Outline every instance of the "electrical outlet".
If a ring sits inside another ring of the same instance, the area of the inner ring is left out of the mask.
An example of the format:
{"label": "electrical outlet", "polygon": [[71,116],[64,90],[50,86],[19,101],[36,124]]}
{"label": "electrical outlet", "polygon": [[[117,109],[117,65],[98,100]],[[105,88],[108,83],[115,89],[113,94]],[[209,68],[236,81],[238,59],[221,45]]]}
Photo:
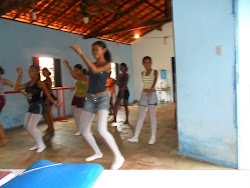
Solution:
{"label": "electrical outlet", "polygon": [[216,56],[222,56],[222,47],[220,46],[216,46]]}

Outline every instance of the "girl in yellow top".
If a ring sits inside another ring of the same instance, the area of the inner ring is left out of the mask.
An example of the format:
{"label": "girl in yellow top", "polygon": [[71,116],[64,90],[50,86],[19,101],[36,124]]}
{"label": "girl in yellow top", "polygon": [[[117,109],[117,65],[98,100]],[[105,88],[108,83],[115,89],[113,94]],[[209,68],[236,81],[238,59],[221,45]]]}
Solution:
{"label": "girl in yellow top", "polygon": [[76,87],[74,95],[72,102],[72,114],[78,127],[78,132],[74,135],[80,135],[82,134],[81,127],[81,118],[83,113],[83,109],[87,93],[88,87],[88,78],[86,69],[82,69],[84,68],[79,64],[76,64],[73,69],[70,66],[67,60],[64,60],[64,63],[67,68],[74,79],[76,79],[75,87],[76,85]]}
{"label": "girl in yellow top", "polygon": [[152,61],[151,57],[147,56],[143,58],[143,65],[145,69],[141,74],[144,86],[143,85],[143,90],[141,96],[140,102],[139,113],[134,136],[132,138],[128,139],[128,141],[133,142],[138,142],[138,138],[143,125],[143,124],[147,109],[147,106],[149,109],[149,113],[151,124],[151,137],[148,143],[150,144],[154,144],[156,140],[156,134],[157,126],[156,115],[157,97],[155,89],[155,86],[158,74],[157,70],[153,70],[151,67],[152,65]]}

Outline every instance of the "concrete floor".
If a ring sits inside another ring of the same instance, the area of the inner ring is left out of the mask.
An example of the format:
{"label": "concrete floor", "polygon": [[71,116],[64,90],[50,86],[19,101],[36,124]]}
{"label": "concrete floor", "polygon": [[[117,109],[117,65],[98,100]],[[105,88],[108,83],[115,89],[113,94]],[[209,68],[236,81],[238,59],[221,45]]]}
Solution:
{"label": "concrete floor", "polygon": [[[125,121],[124,114],[125,116],[124,108],[120,108],[118,114],[118,123],[114,124],[110,123],[108,125],[109,130],[113,135],[121,151],[125,158],[125,162],[121,169],[191,169],[230,169],[225,167],[219,166],[186,156],[178,154],[177,131],[174,127],[176,122],[174,117],[175,105],[171,103],[159,105],[157,111],[157,119],[158,123],[157,134],[157,142],[153,145],[149,145],[148,141],[150,138],[150,122],[147,115],[144,124],[138,143],[130,143],[126,139],[132,137],[137,118],[138,106],[136,105],[129,107],[130,113],[129,119],[131,125],[125,125],[121,122]],[[6,130],[9,141],[4,147],[0,147],[0,169],[25,169],[37,160],[46,159],[56,162],[67,163],[86,163],[85,158],[93,154],[93,151],[83,137],[73,135],[77,132],[77,128],[73,119],[69,119],[64,122],[55,122],[55,131],[54,135],[44,135],[44,139],[47,146],[46,150],[39,154],[34,151],[27,150],[34,145],[34,141],[22,127]],[[109,169],[113,161],[113,154],[100,136],[96,130],[96,117],[95,119],[92,128],[98,144],[104,155],[103,157],[92,162],[101,164],[105,169]],[[40,124],[38,128],[42,131],[48,127],[44,124]],[[112,121],[112,115],[108,120]]]}

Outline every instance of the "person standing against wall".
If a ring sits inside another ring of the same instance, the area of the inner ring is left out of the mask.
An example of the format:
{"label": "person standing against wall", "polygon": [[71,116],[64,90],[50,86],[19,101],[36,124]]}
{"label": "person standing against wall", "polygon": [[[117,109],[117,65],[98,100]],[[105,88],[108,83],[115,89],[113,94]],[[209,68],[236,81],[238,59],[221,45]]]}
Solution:
{"label": "person standing against wall", "polygon": [[155,89],[155,86],[158,75],[158,71],[151,68],[152,66],[152,61],[151,57],[147,56],[145,56],[142,62],[145,69],[146,70],[141,73],[143,84],[143,89],[140,100],[138,118],[136,126],[135,133],[133,137],[129,139],[126,139],[130,142],[138,142],[138,138],[141,130],[142,128],[148,106],[149,111],[149,115],[151,123],[151,137],[148,143],[150,144],[154,144],[156,140],[157,123],[156,118],[156,109],[158,101]]}
{"label": "person standing against wall", "polygon": [[96,60],[93,64],[77,44],[70,45],[80,56],[84,61],[89,68],[89,87],[83,115],[82,128],[83,128],[82,133],[86,140],[90,145],[95,152],[95,154],[87,158],[86,157],[86,161],[91,161],[102,157],[103,155],[90,131],[92,122],[96,112],[97,112],[98,116],[98,130],[99,134],[103,137],[107,144],[111,149],[115,157],[115,159],[111,166],[111,169],[116,170],[120,168],[124,162],[124,158],[121,153],[118,147],[114,138],[108,130],[107,125],[109,110],[109,104],[110,100],[108,91],[106,89],[106,85],[107,79],[111,70],[111,55],[107,48],[105,43],[101,41],[98,41],[92,44],[92,54]]}

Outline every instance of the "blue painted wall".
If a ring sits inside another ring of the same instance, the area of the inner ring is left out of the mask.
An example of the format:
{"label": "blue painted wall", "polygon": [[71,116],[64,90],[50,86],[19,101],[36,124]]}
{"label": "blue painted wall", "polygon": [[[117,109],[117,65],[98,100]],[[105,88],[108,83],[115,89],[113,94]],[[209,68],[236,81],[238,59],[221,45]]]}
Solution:
{"label": "blue painted wall", "polygon": [[[186,154],[220,164],[236,168],[237,166],[237,141],[235,111],[235,92],[234,88],[235,80],[235,63],[234,20],[232,0],[173,0],[174,31],[175,39],[176,66],[177,80],[177,102],[179,149],[180,153]],[[216,46],[222,46],[222,56],[216,56]]]}
{"label": "blue painted wall", "polygon": [[[16,70],[15,72],[16,67],[22,67],[24,71],[24,75],[22,80],[22,84],[30,80],[27,73],[29,67],[32,63],[32,56],[42,56],[55,58],[59,58],[63,61],[65,59],[69,60],[71,67],[78,63],[84,64],[80,57],[68,46],[74,43],[79,44],[89,57],[94,61],[91,51],[91,44],[100,39],[90,39],[84,40],[82,36],[78,35],[32,25],[8,20],[4,19],[0,19],[0,37],[1,35],[0,49],[1,53],[0,58],[0,65],[4,67],[6,71],[5,77],[14,83],[17,77]],[[28,105],[25,97],[20,94],[9,94],[7,97],[7,104],[3,110],[2,114],[0,116],[4,128],[8,128],[23,125],[24,117],[28,107]],[[132,67],[132,53],[131,46],[129,45],[118,44],[113,42],[105,41],[115,60],[119,62],[124,62],[128,64],[128,67]],[[74,81],[63,64],[62,65],[62,75],[63,87],[67,87],[74,86]],[[69,90],[65,91],[66,115],[71,115],[71,101],[74,92]],[[134,101],[133,70],[129,68],[130,80],[128,86],[129,86],[131,95],[129,100],[130,102]],[[54,108],[53,113],[55,118],[57,113],[55,107]],[[13,90],[6,86],[6,91]]]}

